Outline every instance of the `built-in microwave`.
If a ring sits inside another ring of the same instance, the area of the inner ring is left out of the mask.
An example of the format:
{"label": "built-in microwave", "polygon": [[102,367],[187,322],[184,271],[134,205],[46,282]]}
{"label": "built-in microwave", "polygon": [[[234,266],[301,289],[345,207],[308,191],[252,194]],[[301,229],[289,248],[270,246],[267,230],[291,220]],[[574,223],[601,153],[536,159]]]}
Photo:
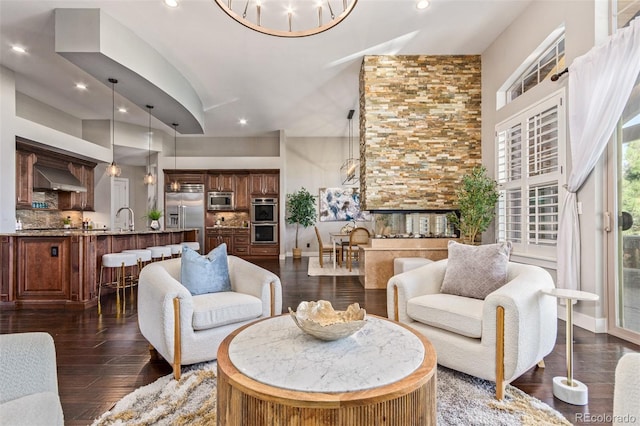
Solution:
{"label": "built-in microwave", "polygon": [[234,210],[234,193],[226,191],[224,192],[208,192],[207,197],[207,209],[212,211],[229,210]]}

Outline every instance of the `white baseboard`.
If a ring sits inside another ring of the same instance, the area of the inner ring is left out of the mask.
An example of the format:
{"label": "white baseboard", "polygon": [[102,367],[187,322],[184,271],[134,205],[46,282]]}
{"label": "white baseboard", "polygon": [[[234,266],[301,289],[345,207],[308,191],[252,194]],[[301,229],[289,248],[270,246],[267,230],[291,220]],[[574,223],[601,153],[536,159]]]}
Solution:
{"label": "white baseboard", "polygon": [[[574,310],[573,315],[573,323],[574,325],[589,331],[596,333],[607,333],[607,318],[595,318],[585,314],[578,312]],[[565,307],[558,305],[558,317],[564,321],[566,321],[566,312]]]}

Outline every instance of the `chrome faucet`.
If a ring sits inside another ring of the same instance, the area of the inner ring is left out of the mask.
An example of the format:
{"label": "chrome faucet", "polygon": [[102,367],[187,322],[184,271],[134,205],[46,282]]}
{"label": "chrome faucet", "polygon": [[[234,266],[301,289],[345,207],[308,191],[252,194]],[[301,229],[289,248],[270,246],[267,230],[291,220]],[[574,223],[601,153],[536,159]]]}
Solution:
{"label": "chrome faucet", "polygon": [[116,216],[116,218],[119,217],[120,212],[123,210],[128,210],[130,214],[130,218],[129,229],[130,231],[134,231],[134,214],[133,210],[129,207],[122,207],[117,211]]}

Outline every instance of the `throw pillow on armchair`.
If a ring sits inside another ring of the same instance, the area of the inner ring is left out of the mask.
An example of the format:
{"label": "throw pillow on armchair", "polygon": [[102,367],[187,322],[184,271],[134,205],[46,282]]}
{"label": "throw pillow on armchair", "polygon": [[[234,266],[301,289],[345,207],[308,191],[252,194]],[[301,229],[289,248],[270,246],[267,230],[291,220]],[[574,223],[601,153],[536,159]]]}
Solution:
{"label": "throw pillow on armchair", "polygon": [[448,262],[441,289],[442,293],[474,298],[484,300],[486,296],[507,283],[507,267],[512,247],[510,242],[506,242],[479,246],[462,244],[449,240],[448,247]]}
{"label": "throw pillow on armchair", "polygon": [[181,283],[188,289],[192,295],[196,295],[210,293],[231,291],[231,287],[227,256],[227,245],[224,243],[215,248],[205,256],[203,256],[188,247],[183,246],[181,269]]}

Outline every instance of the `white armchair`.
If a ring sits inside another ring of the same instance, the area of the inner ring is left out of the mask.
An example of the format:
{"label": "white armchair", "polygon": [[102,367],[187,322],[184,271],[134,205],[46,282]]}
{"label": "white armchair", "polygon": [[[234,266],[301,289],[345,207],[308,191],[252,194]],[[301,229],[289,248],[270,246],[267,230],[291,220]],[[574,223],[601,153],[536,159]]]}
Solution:
{"label": "white armchair", "polygon": [[480,378],[496,382],[496,399],[502,399],[505,384],[511,382],[536,364],[543,366],[543,357],[550,353],[555,345],[557,328],[557,307],[555,298],[542,294],[540,290],[554,287],[552,277],[541,267],[508,262],[508,283],[492,292],[483,300],[440,293],[447,265],[446,259],[391,277],[388,282],[387,291],[388,318],[410,325],[428,338],[436,349],[439,364]]}
{"label": "white armchair", "polygon": [[175,379],[180,379],[180,366],[216,359],[219,346],[226,336],[243,325],[263,317],[278,315],[282,313],[282,292],[280,279],[274,274],[256,265],[235,256],[228,256],[229,273],[232,291],[204,294],[194,296],[180,283],[181,267],[181,258],[152,263],[144,267],[140,274],[138,293],[138,319],[141,332],[155,350],[172,365]]}
{"label": "white armchair", "polygon": [[627,353],[619,359],[615,372],[614,396],[613,411],[613,426],[619,426],[634,423],[640,419],[640,353]]}
{"label": "white armchair", "polygon": [[0,425],[10,425],[47,426],[64,424],[63,413],[58,391],[55,348],[53,338],[47,333],[39,332],[0,335]]}

